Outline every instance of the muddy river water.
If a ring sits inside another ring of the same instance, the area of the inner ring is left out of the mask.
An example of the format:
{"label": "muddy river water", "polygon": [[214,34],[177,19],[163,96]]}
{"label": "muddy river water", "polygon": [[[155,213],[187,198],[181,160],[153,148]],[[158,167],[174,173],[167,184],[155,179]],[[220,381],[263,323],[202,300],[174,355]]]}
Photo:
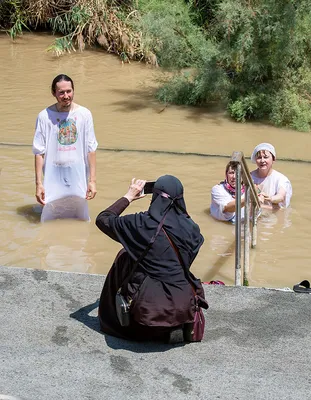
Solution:
{"label": "muddy river water", "polygon": [[[0,213],[2,228],[0,232],[0,265],[102,274],[106,274],[120,246],[99,231],[94,223],[97,214],[125,193],[132,176],[152,180],[163,174],[177,175],[184,184],[186,204],[190,215],[200,226],[205,242],[191,270],[203,280],[219,279],[228,284],[234,284],[234,226],[216,221],[209,215],[210,195],[211,188],[222,179],[228,159],[220,156],[230,156],[234,150],[243,151],[248,158],[256,144],[270,141],[276,148],[278,158],[305,160],[309,162],[276,161],[275,168],[289,177],[293,187],[291,209],[262,217],[259,222],[257,248],[250,253],[251,272],[250,284],[254,286],[289,287],[303,279],[311,279],[310,261],[311,195],[310,175],[311,171],[311,134],[301,133],[260,124],[238,124],[226,117],[224,113],[198,108],[163,106],[155,101],[152,94],[161,72],[137,63],[122,65],[117,57],[96,51],[87,51],[56,58],[45,50],[52,42],[52,36],[27,34],[13,44],[6,35],[0,36],[1,91],[0,96],[2,127],[0,133]],[[40,224],[34,194],[34,165],[31,149],[36,116],[45,107],[54,102],[49,90],[52,79],[59,73],[66,73],[75,81],[75,101],[92,110],[99,147],[97,154],[97,197],[89,203],[91,223],[67,220],[59,220],[44,224]],[[149,199],[145,198],[131,204],[126,212],[138,212],[148,208]]]}

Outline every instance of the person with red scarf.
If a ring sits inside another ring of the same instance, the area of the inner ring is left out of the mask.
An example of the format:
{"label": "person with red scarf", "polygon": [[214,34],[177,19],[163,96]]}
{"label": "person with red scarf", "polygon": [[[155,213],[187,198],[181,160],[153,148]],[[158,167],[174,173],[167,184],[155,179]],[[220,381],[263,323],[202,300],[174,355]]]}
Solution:
{"label": "person with red scarf", "polygon": [[[235,174],[238,163],[234,161],[230,161],[226,166],[225,175],[225,180],[216,185],[212,188],[211,197],[211,203],[210,212],[213,217],[218,220],[232,222],[230,223],[235,223],[235,216],[236,178]],[[241,192],[242,196],[241,201],[241,206],[244,207],[245,201],[244,192],[244,186],[242,186]],[[244,217],[244,208],[242,209],[242,220]]]}

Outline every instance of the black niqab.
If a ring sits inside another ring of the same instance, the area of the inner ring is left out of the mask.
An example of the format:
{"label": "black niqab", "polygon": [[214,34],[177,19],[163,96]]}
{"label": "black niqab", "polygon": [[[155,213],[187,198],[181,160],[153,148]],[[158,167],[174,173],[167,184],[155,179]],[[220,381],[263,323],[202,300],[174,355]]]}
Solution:
{"label": "black niqab", "polygon": [[[154,188],[155,191],[148,211],[135,214],[126,215],[118,218],[110,217],[110,224],[118,238],[131,257],[136,261],[149,243],[165,213],[166,213],[163,228],[178,249],[184,265],[188,269],[196,256],[204,240],[200,232],[199,226],[191,219],[186,210],[186,205],[183,196],[183,187],[180,181],[175,177],[170,175],[166,175],[159,178],[156,182]],[[170,244],[164,232],[160,232],[152,246],[140,264],[142,265],[144,270],[151,276],[164,279],[167,275],[179,277],[181,271],[179,263],[176,259],[175,255],[172,251]]]}

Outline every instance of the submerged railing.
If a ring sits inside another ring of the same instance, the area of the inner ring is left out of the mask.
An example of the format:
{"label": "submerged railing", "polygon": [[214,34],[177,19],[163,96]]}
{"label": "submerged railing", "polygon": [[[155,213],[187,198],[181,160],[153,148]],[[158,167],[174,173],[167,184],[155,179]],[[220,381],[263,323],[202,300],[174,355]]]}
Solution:
{"label": "submerged railing", "polygon": [[244,223],[244,236],[243,259],[243,285],[248,287],[249,281],[249,256],[250,248],[255,248],[257,241],[257,219],[260,209],[257,191],[252,180],[243,152],[233,152],[231,160],[237,162],[236,175],[236,196],[235,213],[236,217],[235,228],[235,234],[236,238],[235,243],[235,286],[242,286],[241,259],[241,247],[242,241],[241,228],[242,224],[241,211],[242,211],[241,207],[242,199],[241,190],[242,180],[245,187]]}

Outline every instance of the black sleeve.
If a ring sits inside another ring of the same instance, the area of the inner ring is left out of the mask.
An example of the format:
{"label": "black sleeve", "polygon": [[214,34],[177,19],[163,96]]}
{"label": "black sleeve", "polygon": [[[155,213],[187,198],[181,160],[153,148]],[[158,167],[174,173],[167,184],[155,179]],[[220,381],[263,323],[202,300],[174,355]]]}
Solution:
{"label": "black sleeve", "polygon": [[128,206],[130,204],[128,200],[124,197],[122,197],[106,209],[99,214],[96,219],[96,226],[104,233],[114,240],[118,242],[119,242],[118,238],[117,237],[112,229],[109,222],[110,220],[110,216],[114,216],[116,217],[120,215]]}

